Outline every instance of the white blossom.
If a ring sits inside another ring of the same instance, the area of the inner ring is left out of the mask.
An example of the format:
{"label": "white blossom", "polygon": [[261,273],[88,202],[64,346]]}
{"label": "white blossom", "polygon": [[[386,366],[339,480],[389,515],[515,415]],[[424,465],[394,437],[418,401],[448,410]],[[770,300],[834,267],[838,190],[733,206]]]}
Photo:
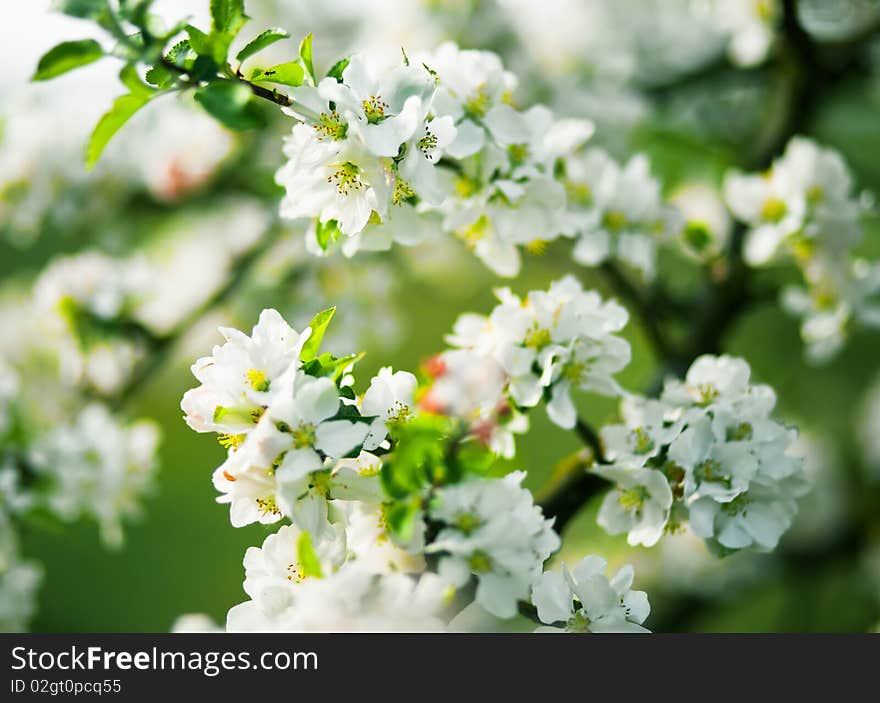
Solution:
{"label": "white blossom", "polygon": [[225,344],[215,346],[211,356],[199,358],[192,366],[192,372],[201,385],[184,393],[181,405],[188,425],[197,432],[216,432],[234,435],[250,431],[262,415],[262,408],[268,404],[273,383],[292,367],[298,366],[300,352],[311,333],[310,327],[299,334],[288,325],[275,309],[263,310],[250,336],[234,328],[222,327],[220,332],[226,340]]}
{"label": "white blossom", "polygon": [[377,632],[438,631],[443,629],[443,622],[437,615],[447,601],[448,587],[436,574],[426,573],[417,578],[402,574],[375,574],[353,561],[325,578],[308,579],[300,585],[290,606],[276,616],[267,616],[255,606],[254,601],[248,601],[232,608],[228,613],[226,627],[228,632]]}
{"label": "white blossom", "polygon": [[642,591],[631,590],[634,574],[633,568],[628,565],[623,567],[609,580],[605,575],[607,564],[601,557],[591,555],[586,557],[570,572],[564,564],[557,570],[544,572],[532,588],[532,601],[536,607],[539,619],[551,627],[541,627],[536,631],[543,632],[562,631],[580,633],[644,633],[649,631],[641,625],[651,612],[646,594]]}

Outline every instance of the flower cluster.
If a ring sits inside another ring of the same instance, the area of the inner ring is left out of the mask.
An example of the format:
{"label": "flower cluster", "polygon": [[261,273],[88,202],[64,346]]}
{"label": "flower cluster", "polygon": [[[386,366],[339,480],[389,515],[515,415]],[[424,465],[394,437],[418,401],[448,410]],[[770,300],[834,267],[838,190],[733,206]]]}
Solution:
{"label": "flower cluster", "polygon": [[375,458],[367,451],[377,449],[385,440],[385,419],[411,405],[415,379],[409,374],[383,374],[359,405],[347,384],[355,357],[316,356],[317,347],[333,313],[332,309],[320,314],[301,334],[293,330],[275,310],[264,310],[250,336],[232,328],[220,328],[227,342],[214,348],[212,356],[199,359],[191,369],[202,385],[185,393],[181,405],[190,427],[200,432],[217,432],[220,443],[228,448],[228,459],[215,471],[214,484],[222,494],[218,501],[230,504],[230,518],[235,527],[255,522],[274,523],[287,513],[300,527],[316,535],[329,528],[328,499],[375,500],[379,489]]}
{"label": "flower cluster", "polygon": [[348,256],[360,249],[383,249],[395,241],[405,245],[417,243],[430,212],[442,221],[442,228],[459,236],[494,272],[511,277],[520,269],[518,246],[554,239],[565,232],[565,189],[553,176],[557,162],[589,138],[593,126],[586,121],[558,120],[542,105],[521,112],[510,103],[516,80],[494,53],[461,49],[448,42],[431,53],[389,64],[365,53],[353,55],[340,73],[291,91],[292,106],[285,110],[299,121],[283,148],[288,160],[275,176],[288,193],[281,205],[281,217],[314,219],[309,238],[313,251],[323,252],[336,240]]}
{"label": "flower cluster", "polygon": [[660,183],[650,175],[647,159],[642,155],[633,156],[623,167],[601,149],[593,148],[565,160],[564,184],[568,193],[570,225],[568,229],[576,239],[572,254],[575,261],[592,267],[612,258],[620,259],[649,279],[655,275],[657,246],[662,237],[676,234],[682,227],[681,216],[677,209],[662,202]]}
{"label": "flower cluster", "polygon": [[123,427],[104,405],[92,404],[83,409],[72,424],[58,426],[34,442],[29,457],[33,469],[50,483],[45,498],[47,506],[63,520],[73,521],[87,514],[99,523],[103,540],[113,547],[122,543],[122,520],[139,515],[139,500],[151,489],[157,466],[158,429],[152,421],[142,420]]}
{"label": "flower cluster", "polygon": [[[187,392],[181,402],[188,425],[199,432],[216,432],[229,455],[213,476],[222,503],[229,503],[232,525],[281,523],[280,529],[246,552],[244,590],[250,598],[228,611],[226,631],[389,630],[433,630],[447,627],[451,605],[471,602],[496,618],[514,618],[528,604],[546,562],[561,544],[558,536],[529,491],[520,486],[526,474],[517,471],[496,479],[486,475],[495,457],[461,420],[422,411],[413,399],[421,393],[425,397],[413,375],[383,367],[362,394],[354,393],[354,356],[339,358],[317,352],[333,310],[318,314],[302,333],[291,328],[275,310],[264,310],[250,336],[230,328],[220,329],[227,341],[192,366],[202,385]],[[596,300],[576,302],[574,315],[598,314]],[[554,314],[536,303],[549,325]],[[564,298],[563,290],[552,289],[558,301]],[[624,593],[623,577],[613,586]]]}
{"label": "flower cluster", "polygon": [[151,491],[157,467],[158,430],[153,422],[145,420],[124,424],[103,405],[94,402],[81,410],[71,422],[54,419],[52,429],[43,429],[47,419],[36,412],[32,395],[17,370],[0,359],[0,632],[25,630],[36,609],[36,592],[44,575],[40,562],[22,558],[19,547],[19,531],[37,516],[55,518],[68,522],[89,518],[98,523],[103,541],[109,547],[121,545],[123,522],[139,515],[141,499]]}
{"label": "flower cluster", "polygon": [[[552,283],[547,291],[532,291],[522,300],[506,288],[495,291],[500,303],[489,315],[467,314],[460,316],[447,340],[455,349],[439,356],[433,365],[434,384],[421,402],[429,408],[479,420],[476,427],[486,436],[506,428],[508,432],[525,431],[512,408],[532,408],[544,399],[550,420],[567,430],[575,426],[576,414],[570,391],[577,389],[613,396],[622,392],[613,376],[630,362],[630,344],[618,334],[629,320],[626,310],[614,301],[604,301],[595,291],[584,291],[577,279],[569,275]],[[510,447],[511,438],[496,445]]]}
{"label": "flower cluster", "polygon": [[749,227],[744,249],[745,260],[752,266],[763,266],[785,257],[794,261],[803,273],[804,285],[790,286],[782,294],[782,306],[802,320],[801,333],[807,345],[808,356],[815,361],[824,361],[835,355],[842,347],[849,325],[856,322],[872,327],[880,326],[880,265],[855,257],[853,252],[863,237],[860,224],[861,206],[854,196],[852,177],[840,154],[798,136],[791,140],[783,154],[765,174],[754,175],[735,172],[728,174],[724,187],[726,200],[734,216]]}
{"label": "flower cluster", "polygon": [[44,270],[35,284],[34,295],[35,308],[48,321],[59,340],[59,356],[62,377],[91,386],[103,394],[118,390],[144,352],[144,339],[132,334],[138,307],[151,281],[151,269],[145,260],[118,260],[95,251],[57,259]]}
{"label": "flower cluster", "polygon": [[771,551],[790,526],[797,510],[796,499],[809,488],[803,472],[803,459],[790,450],[797,433],[770,417],[777,398],[769,386],[750,384],[750,369],[744,360],[726,356],[702,356],[693,363],[684,381],[668,380],[658,401],[630,395],[623,402],[623,423],[602,428],[601,438],[607,464],[593,469],[615,485],[602,502],[598,521],[610,533],[627,533],[629,544],[654,545],[665,532],[675,532],[688,523],[692,531],[721,552],[750,548],[759,551]]}

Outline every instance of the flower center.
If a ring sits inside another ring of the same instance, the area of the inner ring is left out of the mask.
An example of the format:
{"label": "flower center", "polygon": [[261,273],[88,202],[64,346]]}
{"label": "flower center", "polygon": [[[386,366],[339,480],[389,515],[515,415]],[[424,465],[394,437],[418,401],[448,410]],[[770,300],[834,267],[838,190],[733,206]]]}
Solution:
{"label": "flower center", "polygon": [[258,392],[264,392],[268,390],[270,386],[270,383],[264,371],[252,368],[246,371],[246,376],[251,387]]}
{"label": "flower center", "polygon": [[305,448],[313,447],[316,437],[315,426],[308,423],[303,423],[297,427],[292,431],[294,448],[298,449]]}
{"label": "flower center", "polygon": [[302,583],[305,577],[302,567],[297,563],[291,563],[287,565],[286,570],[288,573],[287,580],[297,583]]}
{"label": "flower center", "polygon": [[492,567],[492,561],[488,554],[483,551],[479,550],[471,554],[468,564],[471,570],[476,573],[486,573],[491,571]]}
{"label": "flower center", "polygon": [[699,397],[698,404],[705,406],[710,404],[719,397],[719,391],[711,384],[697,384],[697,390]]}
{"label": "flower center", "polygon": [[551,334],[548,329],[535,327],[526,334],[523,343],[527,347],[539,350],[551,343]]}
{"label": "flower center", "polygon": [[477,516],[471,513],[465,513],[458,516],[455,521],[455,526],[467,536],[481,526],[482,522]]}
{"label": "flower center", "polygon": [[491,99],[486,90],[485,84],[481,84],[477,89],[476,93],[467,100],[465,102],[463,107],[466,113],[470,116],[479,118],[484,117],[490,107]]}
{"label": "flower center", "polygon": [[603,223],[605,227],[613,232],[618,232],[626,226],[627,222],[626,216],[622,211],[612,210],[605,213],[603,217]]}
{"label": "flower center", "polygon": [[649,497],[647,489],[642,486],[638,486],[621,492],[618,501],[623,508],[627,511],[636,512],[641,509],[645,502]]}
{"label": "flower center", "polygon": [[351,162],[345,162],[337,166],[336,170],[329,176],[327,180],[335,185],[339,194],[345,196],[349,195],[353,191],[358,191],[364,189],[367,185],[362,178],[360,168],[355,164]]}
{"label": "flower center", "polygon": [[322,141],[327,138],[338,141],[344,139],[347,133],[347,123],[343,121],[337,112],[334,110],[327,113],[321,113],[317,122],[313,127],[318,136],[318,140]]}
{"label": "flower center", "polygon": [[237,449],[244,441],[247,435],[243,434],[232,434],[222,433],[218,435],[218,441],[220,445],[227,449]]}
{"label": "flower center", "polygon": [[775,197],[771,197],[764,202],[761,213],[763,219],[773,223],[777,223],[781,221],[786,214],[787,210],[786,204],[782,199]]}
{"label": "flower center", "polygon": [[403,202],[407,201],[415,196],[415,192],[407,181],[399,176],[395,179],[395,184],[392,196],[392,203],[395,205],[399,205]]}
{"label": "flower center", "polygon": [[262,514],[272,514],[278,516],[282,514],[276,503],[274,498],[270,497],[271,498],[258,498],[254,500]]}
{"label": "flower center", "polygon": [[418,141],[417,145],[420,151],[426,156],[427,156],[437,148],[438,140],[437,136],[428,129],[425,129],[425,135]]}
{"label": "flower center", "polygon": [[631,432],[631,436],[633,444],[633,449],[636,454],[644,455],[650,452],[655,446],[653,441],[649,434],[641,426]]}
{"label": "flower center", "polygon": [[566,181],[565,186],[568,199],[573,205],[584,207],[591,205],[593,200],[592,191],[589,185],[585,183],[577,183],[570,181]]}
{"label": "flower center", "polygon": [[369,99],[362,101],[362,106],[366,117],[369,123],[375,124],[382,120],[385,116],[385,112],[390,106],[382,100],[380,96],[373,95]]}
{"label": "flower center", "polygon": [[490,225],[489,218],[485,215],[481,215],[475,222],[468,226],[459,230],[459,235],[468,245],[472,246],[484,238],[488,234]]}

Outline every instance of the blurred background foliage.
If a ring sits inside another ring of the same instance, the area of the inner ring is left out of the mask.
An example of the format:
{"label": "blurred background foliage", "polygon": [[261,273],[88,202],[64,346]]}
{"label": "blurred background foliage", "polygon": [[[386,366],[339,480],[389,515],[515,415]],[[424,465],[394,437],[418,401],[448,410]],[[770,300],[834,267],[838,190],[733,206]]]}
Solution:
{"label": "blurred background foliage", "polygon": [[[668,194],[697,181],[717,188],[726,169],[753,164],[780,120],[843,153],[860,188],[880,194],[880,2],[832,0],[799,3],[800,23],[811,30],[831,71],[796,78],[805,82],[794,96],[785,43],[766,62],[743,68],[727,59],[723,41],[697,22],[694,2],[582,2],[594,13],[575,12],[571,27],[552,23],[572,3],[428,0],[420,2],[324,3],[253,0],[247,5],[255,26],[285,26],[295,37],[314,32],[316,61],[326,66],[345,49],[382,43],[416,49],[450,37],[464,46],[496,50],[521,77],[519,101],[544,100],[562,115],[589,117],[598,124],[594,141],[620,157],[643,150]],[[122,398],[125,414],[154,418],[162,428],[161,469],[156,492],[145,502],[144,518],[127,529],[124,549],[107,551],[91,523],[32,525],[23,536],[22,552],[43,561],[45,572],[34,629],[52,631],[166,631],[181,612],[206,612],[220,621],[230,606],[243,599],[241,558],[247,546],[261,543],[266,528],[230,529],[227,510],[217,504],[209,476],[224,454],[221,447],[185,427],[179,408],[180,396],[194,384],[188,365],[220,338],[212,330],[219,324],[250,328],[262,307],[277,307],[298,329],[320,308],[340,306],[330,350],[339,353],[367,349],[358,377],[365,379],[384,365],[413,370],[439,349],[459,312],[490,310],[493,286],[511,285],[517,293],[544,286],[565,272],[575,271],[587,287],[614,294],[601,274],[573,264],[564,241],[526,258],[522,275],[509,283],[495,277],[456,241],[434,241],[419,249],[313,262],[298,244],[302,231],[268,225],[276,240],[245,280],[169,349],[156,371]],[[162,139],[169,153],[200,147],[211,120],[200,116],[179,135],[144,115],[110,146],[105,164],[86,175],[79,157],[91,124],[118,89],[100,64],[46,87],[26,85],[39,54],[59,40],[83,37],[84,25],[49,14],[47,1],[8,6],[0,35],[0,111],[5,129],[0,132],[0,306],[4,353],[13,353],[23,323],[14,313],[40,271],[57,256],[90,248],[113,254],[163,250],[202,226],[205,239],[183,257],[182,274],[168,280],[171,300],[188,297],[202,267],[211,266],[212,232],[229,239],[221,209],[245,198],[271,221],[279,197],[271,176],[281,161],[279,143],[290,122],[279,113],[265,132],[223,137],[207,176],[170,195],[147,155]],[[636,565],[637,586],[649,592],[653,612],[647,624],[656,631],[867,631],[880,623],[880,476],[860,440],[865,396],[880,373],[880,341],[876,334],[856,334],[835,361],[819,368],[806,364],[796,322],[770,299],[750,306],[723,337],[723,350],[746,357],[757,380],[771,384],[779,395],[779,414],[809,437],[817,481],[791,534],[774,555],[740,554],[718,562],[707,557],[700,543],[684,538],[647,550],[608,536],[594,523],[600,495],[568,526],[561,557],[570,562],[589,551]],[[527,485],[539,493],[551,478],[556,462],[580,448],[576,437],[552,425],[538,412],[512,466],[528,469]],[[627,389],[646,390],[660,372],[645,331],[634,318],[625,332],[634,346],[633,362],[619,378]],[[664,254],[659,276],[684,292],[698,294],[694,264],[680,255]],[[580,414],[596,426],[615,418],[616,403],[593,396],[580,398]],[[204,22],[207,2],[156,3],[172,20],[190,12]],[[880,220],[875,211],[865,220],[867,252],[880,253]],[[49,385],[57,372],[51,361],[30,360],[29,372]],[[785,280],[792,273],[783,268],[760,272],[770,280]],[[26,139],[8,127],[24,120],[35,133]],[[296,48],[292,41],[277,46],[278,55]],[[43,402],[65,404],[48,393]]]}

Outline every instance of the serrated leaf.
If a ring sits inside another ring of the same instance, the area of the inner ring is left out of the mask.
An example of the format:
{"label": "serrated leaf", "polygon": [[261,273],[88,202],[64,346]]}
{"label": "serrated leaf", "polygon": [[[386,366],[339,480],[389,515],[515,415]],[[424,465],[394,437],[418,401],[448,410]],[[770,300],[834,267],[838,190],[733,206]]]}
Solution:
{"label": "serrated leaf", "polygon": [[100,44],[96,40],[88,39],[87,40],[69,41],[59,44],[51,49],[39,60],[37,68],[32,80],[37,81],[49,80],[72,70],[92,63],[103,57],[105,53]]}
{"label": "serrated leaf", "polygon": [[306,578],[310,577],[321,578],[323,577],[320,561],[314,549],[311,538],[309,533],[304,531],[300,535],[297,541],[297,561],[301,570],[302,576]]}
{"label": "serrated leaf", "polygon": [[342,82],[342,75],[345,69],[350,64],[350,59],[346,57],[336,62],[330,69],[327,74],[327,77],[334,78],[338,82]]}
{"label": "serrated leaf", "polygon": [[159,66],[153,66],[145,73],[145,79],[148,83],[161,89],[169,86],[173,80],[172,74],[167,70]]}
{"label": "serrated leaf", "polygon": [[311,329],[311,335],[303,346],[300,357],[303,362],[309,361],[317,357],[318,351],[329,324],[335,313],[336,308],[332,307],[316,314],[308,325]]}
{"label": "serrated leaf", "polygon": [[197,90],[195,94],[196,101],[210,114],[224,125],[235,130],[245,130],[258,128],[265,125],[265,115],[253,101],[251,91],[243,84],[231,81],[216,81]]}
{"label": "serrated leaf", "polygon": [[278,28],[271,28],[264,31],[252,39],[240,50],[236,56],[236,60],[241,63],[276,42],[289,37],[289,33],[282,29]]}
{"label": "serrated leaf", "polygon": [[149,97],[142,94],[126,94],[116,99],[109,111],[102,116],[91,135],[86,152],[86,169],[92,169],[109,142],[119,129],[139,110],[149,101]]}
{"label": "serrated leaf", "polygon": [[306,74],[311,79],[312,85],[317,83],[314,71],[312,51],[312,44],[313,36],[311,32],[301,41],[299,49],[300,62],[304,69]]}
{"label": "serrated leaf", "polygon": [[250,75],[250,80],[256,82],[266,81],[291,86],[301,86],[304,75],[304,68],[297,62],[287,62],[263,69],[255,68]]}
{"label": "serrated leaf", "polygon": [[196,52],[192,48],[189,40],[184,39],[172,46],[165,57],[169,62],[181,67],[185,67],[187,61],[195,56]]}

